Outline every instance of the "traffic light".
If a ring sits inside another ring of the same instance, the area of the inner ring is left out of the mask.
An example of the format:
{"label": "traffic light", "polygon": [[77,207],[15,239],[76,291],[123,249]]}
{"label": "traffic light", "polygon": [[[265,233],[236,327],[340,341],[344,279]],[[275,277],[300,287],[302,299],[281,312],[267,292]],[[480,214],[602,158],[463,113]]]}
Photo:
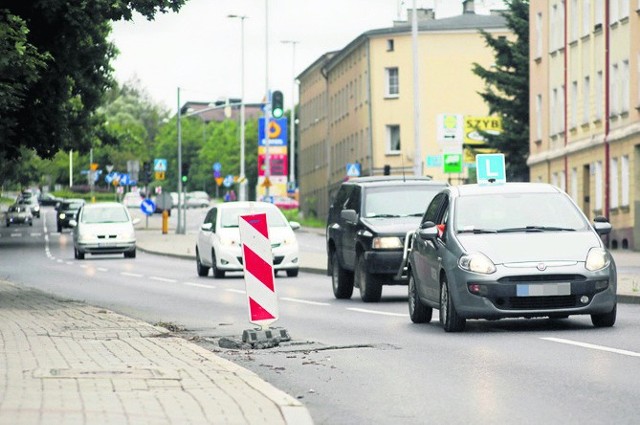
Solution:
{"label": "traffic light", "polygon": [[182,178],[181,177],[183,183],[186,183],[188,179],[187,175],[183,175]]}
{"label": "traffic light", "polygon": [[390,175],[391,168],[390,165],[386,164],[384,165],[383,174],[387,176]]}
{"label": "traffic light", "polygon": [[146,185],[152,181],[152,176],[151,163],[149,162],[144,162],[143,165],[143,180]]}
{"label": "traffic light", "polygon": [[283,93],[278,90],[272,93],[272,116],[275,118],[281,118],[284,114],[283,97]]}

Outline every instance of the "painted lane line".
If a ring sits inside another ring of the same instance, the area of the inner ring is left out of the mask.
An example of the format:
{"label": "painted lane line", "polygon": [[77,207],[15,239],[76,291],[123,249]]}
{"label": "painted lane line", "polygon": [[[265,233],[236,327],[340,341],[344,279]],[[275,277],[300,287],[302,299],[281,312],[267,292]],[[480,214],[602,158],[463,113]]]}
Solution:
{"label": "painted lane line", "polygon": [[183,282],[184,285],[190,286],[203,288],[210,289],[216,289],[216,286],[208,285],[197,283],[187,282]]}
{"label": "painted lane line", "polygon": [[79,266],[84,269],[88,269],[89,267],[90,266],[84,264]]}
{"label": "painted lane line", "polygon": [[148,279],[164,282],[171,283],[176,283],[177,281],[178,280],[165,278],[160,277],[152,276]]}
{"label": "painted lane line", "polygon": [[124,276],[133,277],[142,277],[145,275],[135,273],[123,272],[119,273]]}
{"label": "painted lane line", "polygon": [[323,306],[329,306],[332,304],[321,302],[309,301],[300,299],[284,297],[283,296],[280,300],[293,302],[305,304]]}
{"label": "painted lane line", "polygon": [[69,261],[67,261],[66,264],[69,265],[73,265],[76,263]]}
{"label": "painted lane line", "polygon": [[21,233],[12,233],[11,232],[10,237],[14,238],[19,237],[23,236],[22,235]]}
{"label": "painted lane line", "polygon": [[99,271],[102,272],[108,272],[108,269],[106,268],[99,267],[95,269]]}
{"label": "painted lane line", "polygon": [[398,317],[404,317],[404,318],[408,317],[408,314],[404,314],[387,312],[371,310],[358,308],[348,308],[346,309],[352,311],[356,312],[372,314],[391,316]]}
{"label": "painted lane line", "polygon": [[634,357],[640,357],[640,353],[631,351],[613,348],[604,346],[581,342],[551,337],[547,338],[540,338],[543,340],[576,346],[618,354]]}
{"label": "painted lane line", "polygon": [[59,263],[63,263],[63,260],[59,259],[55,260]]}
{"label": "painted lane line", "polygon": [[236,293],[242,294],[246,294],[246,291],[242,290],[234,289],[226,289],[226,291]]}

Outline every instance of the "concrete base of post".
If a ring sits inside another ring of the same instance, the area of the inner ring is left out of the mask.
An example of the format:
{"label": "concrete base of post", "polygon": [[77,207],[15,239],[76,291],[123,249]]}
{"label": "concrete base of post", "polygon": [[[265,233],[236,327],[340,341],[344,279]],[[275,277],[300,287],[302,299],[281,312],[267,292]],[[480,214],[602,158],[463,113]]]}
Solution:
{"label": "concrete base of post", "polygon": [[242,339],[243,343],[249,344],[254,348],[268,348],[277,346],[284,341],[290,341],[291,338],[287,330],[283,328],[268,328],[264,329],[249,329],[243,331]]}

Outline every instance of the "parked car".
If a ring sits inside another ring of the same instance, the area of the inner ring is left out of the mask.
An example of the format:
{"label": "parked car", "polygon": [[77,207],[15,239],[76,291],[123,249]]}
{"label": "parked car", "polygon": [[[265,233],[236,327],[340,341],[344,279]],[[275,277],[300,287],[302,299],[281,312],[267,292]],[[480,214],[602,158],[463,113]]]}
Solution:
{"label": "parked car", "polygon": [[198,276],[207,276],[211,268],[215,278],[223,278],[226,272],[243,271],[243,257],[240,238],[239,225],[239,216],[249,214],[266,213],[268,226],[269,237],[272,245],[274,272],[285,271],[289,277],[297,277],[299,270],[299,251],[297,239],[293,231],[300,227],[299,223],[293,221],[289,222],[275,205],[262,202],[227,202],[212,207],[207,213],[199,231],[196,244],[196,261]]}
{"label": "parked car", "polygon": [[54,206],[58,204],[63,199],[55,196],[50,193],[41,193],[38,197],[38,201],[41,206]]}
{"label": "parked car", "polygon": [[339,299],[351,298],[354,287],[359,288],[361,299],[366,302],[379,302],[383,285],[398,285],[407,284],[407,280],[396,277],[403,255],[404,239],[407,232],[416,228],[426,207],[434,196],[443,188],[447,186],[447,182],[433,181],[427,177],[378,176],[351,179],[342,183],[329,209],[326,234],[326,245],[328,260],[328,274],[332,276],[332,285],[334,296]]}
{"label": "parked car", "polygon": [[71,228],[69,221],[77,218],[77,214],[79,210],[85,203],[84,199],[69,198],[71,199],[66,199],[62,202],[61,202],[57,208],[57,230],[60,234],[64,228]]}
{"label": "parked car", "polygon": [[140,193],[138,192],[129,192],[124,195],[122,202],[123,205],[129,208],[140,208],[143,200],[144,199]]}
{"label": "parked car", "polygon": [[76,259],[84,259],[86,254],[98,255],[103,254],[124,254],[124,258],[136,258],[136,241],[134,225],[141,220],[132,218],[127,208],[123,204],[115,202],[103,202],[105,203],[86,204],[80,209],[76,219],[70,220],[69,224],[73,229],[74,255]]}
{"label": "parked car", "polygon": [[37,200],[38,199],[34,196],[30,196],[28,197],[24,197],[20,199],[17,203],[17,205],[18,205],[29,208],[30,209],[33,216],[37,218],[40,218],[40,205]]}
{"label": "parked car", "polygon": [[205,192],[201,191],[187,192],[185,204],[186,208],[204,208],[210,206],[210,199],[209,195]]}
{"label": "parked car", "polygon": [[5,221],[6,227],[17,224],[23,224],[31,226],[33,225],[33,216],[29,207],[24,205],[18,204],[14,204],[9,207],[5,215]]}
{"label": "parked car", "polygon": [[566,193],[552,185],[539,183],[509,183],[501,185],[465,185],[446,188],[433,199],[407,247],[409,283],[408,287],[410,319],[417,323],[431,321],[433,307],[439,310],[440,322],[446,332],[464,331],[466,319],[495,319],[511,317],[540,317],[562,318],[578,314],[589,314],[595,327],[609,327],[615,324],[617,279],[615,263],[600,237],[611,232],[611,226],[604,217],[597,217],[592,224]]}

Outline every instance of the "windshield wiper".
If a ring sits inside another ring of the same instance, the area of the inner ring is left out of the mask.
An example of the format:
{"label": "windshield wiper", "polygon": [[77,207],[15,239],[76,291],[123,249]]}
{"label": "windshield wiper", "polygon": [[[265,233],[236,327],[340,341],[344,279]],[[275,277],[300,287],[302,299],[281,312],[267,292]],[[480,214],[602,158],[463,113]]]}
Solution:
{"label": "windshield wiper", "polygon": [[418,213],[407,214],[404,216],[411,217],[421,217],[425,214],[422,212],[416,212]]}
{"label": "windshield wiper", "polygon": [[366,216],[366,218],[391,218],[400,217],[399,215],[395,214],[376,214],[374,215]]}
{"label": "windshield wiper", "polygon": [[501,229],[497,231],[498,233],[521,232],[533,232],[554,231],[575,231],[575,229],[571,228],[556,227],[550,226],[526,226],[524,227],[518,227]]}
{"label": "windshield wiper", "polygon": [[492,229],[483,229],[479,228],[481,229],[468,229],[458,230],[457,234],[464,233],[472,233],[476,234],[493,233],[497,233],[497,231]]}

